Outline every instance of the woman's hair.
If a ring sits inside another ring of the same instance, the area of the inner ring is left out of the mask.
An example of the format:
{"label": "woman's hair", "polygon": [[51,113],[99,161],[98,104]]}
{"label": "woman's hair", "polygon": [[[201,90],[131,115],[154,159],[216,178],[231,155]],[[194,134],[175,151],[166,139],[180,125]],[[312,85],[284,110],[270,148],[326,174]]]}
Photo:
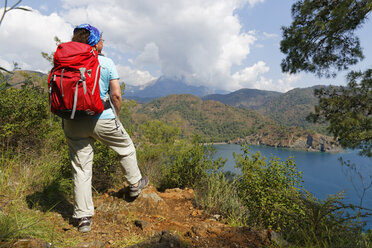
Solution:
{"label": "woman's hair", "polygon": [[78,28],[74,30],[74,35],[73,33],[72,41],[79,42],[83,43],[88,44],[88,43],[90,32],[89,30],[82,28]]}

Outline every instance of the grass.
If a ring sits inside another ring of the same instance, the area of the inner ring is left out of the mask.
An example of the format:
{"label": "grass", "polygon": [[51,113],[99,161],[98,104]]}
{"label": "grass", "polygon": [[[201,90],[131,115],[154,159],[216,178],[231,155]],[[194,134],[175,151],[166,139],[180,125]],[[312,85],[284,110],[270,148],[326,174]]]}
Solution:
{"label": "grass", "polygon": [[208,178],[197,187],[195,191],[196,201],[201,207],[214,214],[219,214],[225,217],[227,223],[233,226],[244,226],[248,213],[247,209],[243,207],[242,201],[240,199],[237,194],[236,184],[234,184],[232,180],[226,178],[225,174],[221,172],[217,172],[211,174],[209,178]]}

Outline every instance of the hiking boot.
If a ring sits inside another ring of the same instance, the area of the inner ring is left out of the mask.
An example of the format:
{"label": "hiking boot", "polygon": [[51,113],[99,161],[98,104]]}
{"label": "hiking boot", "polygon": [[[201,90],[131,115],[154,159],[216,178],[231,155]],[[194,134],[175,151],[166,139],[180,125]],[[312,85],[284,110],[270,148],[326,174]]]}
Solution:
{"label": "hiking boot", "polygon": [[131,185],[129,187],[129,193],[130,197],[134,197],[138,196],[141,192],[141,190],[145,188],[149,183],[149,180],[147,176],[143,177],[138,181],[138,185],[137,186]]}
{"label": "hiking boot", "polygon": [[82,217],[84,218],[80,218],[78,222],[78,230],[81,232],[85,232],[83,233],[91,231],[92,217]]}

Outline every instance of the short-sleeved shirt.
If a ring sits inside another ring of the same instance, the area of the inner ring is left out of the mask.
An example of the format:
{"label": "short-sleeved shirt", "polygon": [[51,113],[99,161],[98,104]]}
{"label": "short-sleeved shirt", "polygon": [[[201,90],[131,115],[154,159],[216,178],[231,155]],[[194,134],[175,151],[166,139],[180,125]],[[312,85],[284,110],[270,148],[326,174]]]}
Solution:
{"label": "short-sleeved shirt", "polygon": [[[104,56],[100,54],[98,57],[101,69],[100,70],[100,77],[99,81],[100,95],[101,99],[104,100],[107,98],[107,93],[109,89],[110,81],[111,80],[115,79],[119,79],[119,76],[117,72],[116,67],[114,63],[111,59]],[[110,108],[105,110],[100,114],[96,116],[95,117],[95,118],[102,119],[111,119],[115,118],[114,111]]]}

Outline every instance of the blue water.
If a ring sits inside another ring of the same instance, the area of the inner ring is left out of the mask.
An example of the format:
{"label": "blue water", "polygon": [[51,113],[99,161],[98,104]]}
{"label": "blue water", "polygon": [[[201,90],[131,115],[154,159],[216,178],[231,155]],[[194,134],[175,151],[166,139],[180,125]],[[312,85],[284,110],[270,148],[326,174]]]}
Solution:
{"label": "blue water", "polygon": [[[298,170],[303,171],[304,188],[320,199],[324,199],[329,195],[335,194],[341,191],[345,191],[345,196],[344,203],[351,203],[359,206],[363,187],[361,178],[346,166],[342,166],[339,160],[340,156],[344,161],[348,160],[356,165],[359,171],[361,171],[362,177],[366,186],[371,185],[372,175],[372,159],[359,156],[357,151],[348,151],[341,153],[331,153],[309,152],[280,148],[276,148],[261,146],[251,146],[251,153],[259,152],[268,159],[272,156],[276,156],[282,160],[287,160],[290,156],[294,157]],[[233,157],[233,152],[238,153],[242,153],[240,145],[230,144],[213,145],[217,151],[215,158],[220,157],[224,158],[228,160],[225,166],[225,171],[231,171],[237,173],[241,171],[235,168],[235,161]],[[366,191],[363,199],[362,206],[366,208],[372,209],[372,187]],[[368,217],[367,228],[372,228],[372,217]]]}

